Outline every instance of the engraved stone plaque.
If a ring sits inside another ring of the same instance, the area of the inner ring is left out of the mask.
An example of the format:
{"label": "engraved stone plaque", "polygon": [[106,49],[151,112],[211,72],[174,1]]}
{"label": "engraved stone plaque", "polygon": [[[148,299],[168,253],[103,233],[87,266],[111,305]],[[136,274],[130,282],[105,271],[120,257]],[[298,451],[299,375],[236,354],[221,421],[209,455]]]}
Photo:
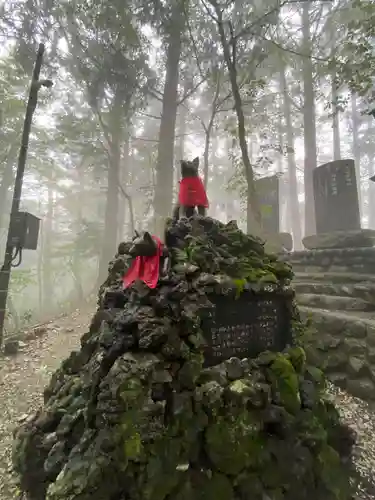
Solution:
{"label": "engraved stone plaque", "polygon": [[210,318],[203,322],[203,329],[207,345],[205,356],[205,366],[211,366],[231,357],[245,358],[253,358],[265,350],[282,351],[291,341],[291,321],[289,305],[290,297],[286,298],[282,295],[277,295],[273,293],[256,295],[244,290],[238,299],[230,299],[226,296],[212,295],[208,297],[214,305]]}

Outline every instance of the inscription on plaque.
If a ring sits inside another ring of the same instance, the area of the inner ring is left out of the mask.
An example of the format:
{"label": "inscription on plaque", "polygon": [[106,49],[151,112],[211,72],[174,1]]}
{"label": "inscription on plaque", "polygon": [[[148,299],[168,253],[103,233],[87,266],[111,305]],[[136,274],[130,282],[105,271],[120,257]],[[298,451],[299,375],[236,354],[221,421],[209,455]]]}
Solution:
{"label": "inscription on plaque", "polygon": [[279,179],[277,175],[272,175],[274,176],[265,177],[256,181],[256,189],[261,211],[262,226],[265,231],[269,233],[279,233],[280,229],[279,217]]}
{"label": "inscription on plaque", "polygon": [[316,226],[316,234],[327,233],[336,231],[355,230],[360,229],[360,216],[356,177],[355,166],[354,160],[339,160],[324,164],[313,171],[314,200],[315,204]]}
{"label": "inscription on plaque", "polygon": [[271,294],[254,295],[249,292],[243,292],[238,299],[229,299],[223,296],[209,296],[214,306],[210,320],[204,322],[204,331],[207,342],[205,361],[206,366],[211,366],[231,357],[243,358],[248,357],[255,357],[260,353],[266,350],[281,351],[291,342],[291,332],[290,315],[287,301],[284,297]]}

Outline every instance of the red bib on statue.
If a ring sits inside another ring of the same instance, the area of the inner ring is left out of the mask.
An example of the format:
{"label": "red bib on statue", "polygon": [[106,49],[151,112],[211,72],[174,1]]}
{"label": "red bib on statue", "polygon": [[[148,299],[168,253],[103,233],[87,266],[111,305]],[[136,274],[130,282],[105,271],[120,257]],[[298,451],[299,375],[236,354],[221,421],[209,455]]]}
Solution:
{"label": "red bib on statue", "polygon": [[209,205],[208,200],[202,180],[198,177],[187,177],[180,180],[179,197],[179,205],[189,207],[198,206],[202,206],[208,208]]}
{"label": "red bib on statue", "polygon": [[163,244],[160,239],[153,235],[153,238],[157,244],[157,250],[156,255],[149,257],[137,256],[133,261],[128,271],[123,278],[123,282],[124,288],[127,288],[137,280],[143,281],[148,287],[152,289],[156,288],[159,279],[160,263],[160,259],[163,249]]}

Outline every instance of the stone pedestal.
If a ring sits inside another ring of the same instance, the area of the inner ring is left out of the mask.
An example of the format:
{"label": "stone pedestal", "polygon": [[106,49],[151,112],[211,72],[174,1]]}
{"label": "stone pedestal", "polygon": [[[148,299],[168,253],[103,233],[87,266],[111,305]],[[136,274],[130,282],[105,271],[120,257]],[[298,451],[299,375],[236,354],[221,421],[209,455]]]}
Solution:
{"label": "stone pedestal", "polygon": [[[290,330],[291,340],[306,334],[293,302],[294,292],[289,286],[292,275],[290,267],[266,253],[259,239],[243,234],[233,223],[223,224],[211,218],[181,219],[167,228],[166,237],[172,261],[168,275],[161,277],[155,290],[142,284],[124,289],[124,308],[109,312],[107,320],[99,321],[82,337],[80,350],[72,352],[53,375],[44,395],[43,406],[37,413],[25,419],[15,433],[13,464],[20,490],[30,500],[170,500],[311,499],[334,498],[346,499],[350,487],[348,470],[352,465],[353,432],[341,422],[336,406],[323,398],[324,376],[319,369],[308,364],[304,350],[297,346],[283,349],[289,343],[285,335]],[[107,285],[117,298],[118,284],[112,267]]]}
{"label": "stone pedestal", "polygon": [[358,229],[360,230],[342,231],[338,231],[307,236],[303,240],[303,244],[307,250],[327,249],[358,248],[366,248],[373,247],[375,242],[375,230],[369,229]]}

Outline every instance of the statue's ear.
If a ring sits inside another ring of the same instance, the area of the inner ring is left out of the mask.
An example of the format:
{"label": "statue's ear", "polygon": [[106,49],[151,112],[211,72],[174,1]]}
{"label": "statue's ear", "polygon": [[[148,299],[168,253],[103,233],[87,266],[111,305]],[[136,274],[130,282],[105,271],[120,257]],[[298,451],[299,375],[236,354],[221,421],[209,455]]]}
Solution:
{"label": "statue's ear", "polygon": [[145,242],[149,243],[154,244],[154,241],[152,237],[148,231],[146,231],[143,236]]}
{"label": "statue's ear", "polygon": [[199,157],[195,157],[197,158],[194,158],[192,162],[194,166],[195,167],[199,167]]}
{"label": "statue's ear", "polygon": [[118,249],[117,253],[120,255],[122,255],[126,254],[127,246],[126,242],[122,242],[118,245]]}

